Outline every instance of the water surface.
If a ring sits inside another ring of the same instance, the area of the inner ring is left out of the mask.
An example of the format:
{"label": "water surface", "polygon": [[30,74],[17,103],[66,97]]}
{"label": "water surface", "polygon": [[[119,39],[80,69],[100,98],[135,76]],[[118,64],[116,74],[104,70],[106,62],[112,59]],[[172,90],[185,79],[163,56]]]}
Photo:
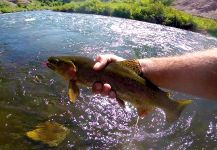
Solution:
{"label": "water surface", "polygon": [[67,96],[67,83],[61,78],[44,66],[43,62],[51,55],[81,55],[93,58],[98,54],[111,53],[127,58],[160,57],[174,55],[180,55],[184,53],[203,50],[208,48],[217,47],[217,39],[205,36],[200,34],[163,26],[142,22],[111,17],[107,17],[92,15],[63,13],[47,11],[35,11],[6,14],[0,15],[0,120],[0,149],[14,149],[15,146],[17,150],[34,149],[47,149],[48,147],[41,143],[31,141],[25,137],[25,132],[34,129],[37,124],[49,120],[53,120],[64,125],[70,129],[70,134],[56,149],[107,149],[111,148],[116,149],[179,149],[212,149],[217,148],[217,103],[179,93],[172,93],[173,99],[193,99],[193,104],[187,108],[176,122],[169,124],[166,122],[164,114],[159,108],[144,119],[140,120],[137,128],[135,125],[137,117],[137,113],[133,107],[129,105],[124,109],[120,108],[114,100],[97,95],[92,95],[89,89],[82,89],[80,96],[75,104],[71,104]]}

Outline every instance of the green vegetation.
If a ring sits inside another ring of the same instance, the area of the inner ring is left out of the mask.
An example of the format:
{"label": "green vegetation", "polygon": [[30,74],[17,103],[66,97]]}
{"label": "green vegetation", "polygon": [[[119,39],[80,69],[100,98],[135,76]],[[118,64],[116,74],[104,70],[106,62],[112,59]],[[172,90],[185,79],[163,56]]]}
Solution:
{"label": "green vegetation", "polygon": [[182,11],[180,11],[169,6],[173,0],[110,0],[112,1],[106,0],[78,0],[74,1],[66,0],[34,0],[28,5],[20,5],[13,7],[7,4],[0,3],[0,12],[10,12],[28,10],[51,9],[51,10],[67,12],[73,12],[82,13],[95,14],[125,18],[133,19],[143,21],[175,27],[188,30],[195,31],[199,31],[204,30],[208,31],[211,35],[217,36],[217,21],[200,17],[196,17]]}
{"label": "green vegetation", "polygon": [[211,19],[198,17],[194,17],[194,21],[197,25],[197,30],[205,30],[210,34],[213,36],[217,37],[217,21]]}

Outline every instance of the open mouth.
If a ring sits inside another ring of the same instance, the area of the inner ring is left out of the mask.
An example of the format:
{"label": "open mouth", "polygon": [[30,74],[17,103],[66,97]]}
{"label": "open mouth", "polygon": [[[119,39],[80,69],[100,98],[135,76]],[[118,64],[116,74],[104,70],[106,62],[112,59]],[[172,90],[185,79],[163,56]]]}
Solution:
{"label": "open mouth", "polygon": [[47,67],[48,67],[53,70],[55,70],[55,66],[52,64],[48,62],[46,63]]}

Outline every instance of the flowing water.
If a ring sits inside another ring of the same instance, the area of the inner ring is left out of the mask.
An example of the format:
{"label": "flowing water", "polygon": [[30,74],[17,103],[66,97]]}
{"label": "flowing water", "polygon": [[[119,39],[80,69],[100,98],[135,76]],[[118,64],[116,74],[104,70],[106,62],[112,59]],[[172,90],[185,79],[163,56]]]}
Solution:
{"label": "flowing water", "polygon": [[181,117],[175,122],[171,124],[166,122],[164,113],[158,108],[144,119],[139,120],[138,126],[135,126],[137,115],[135,109],[129,103],[124,110],[118,106],[117,102],[111,99],[97,95],[93,95],[88,88],[82,88],[80,96],[75,104],[70,103],[67,94],[67,83],[43,64],[50,55],[78,55],[87,56],[93,58],[98,54],[111,53],[127,58],[159,57],[173,55],[178,55],[189,52],[202,50],[208,48],[217,47],[217,39],[196,33],[148,23],[118,18],[99,16],[95,15],[75,14],[46,11],[33,11],[0,15],[0,150],[16,149],[18,150],[35,149],[48,149],[46,145],[39,142],[34,142],[30,140],[25,136],[25,132],[34,129],[37,124],[44,122],[48,120],[53,120],[69,128],[71,132],[62,143],[57,147],[51,149],[148,149],[153,150],[166,149],[170,150],[177,149],[217,149],[217,102],[202,99],[178,93],[173,92],[171,96],[175,99],[193,99],[193,104],[186,108]]}

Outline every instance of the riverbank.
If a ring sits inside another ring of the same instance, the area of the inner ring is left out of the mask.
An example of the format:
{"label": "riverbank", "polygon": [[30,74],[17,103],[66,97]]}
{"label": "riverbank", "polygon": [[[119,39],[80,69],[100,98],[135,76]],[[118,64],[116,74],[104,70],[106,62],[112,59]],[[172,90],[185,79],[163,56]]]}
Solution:
{"label": "riverbank", "polygon": [[47,9],[57,11],[82,13],[95,14],[118,17],[132,19],[149,22],[179,28],[196,32],[200,32],[209,34],[213,36],[217,37],[217,21],[210,19],[199,17],[193,16],[189,14],[171,7],[169,5],[169,1],[159,1],[155,2],[151,0],[144,0],[139,2],[133,1],[114,1],[104,2],[97,0],[88,0],[84,1],[64,3],[59,1],[44,1],[46,2],[33,1],[27,5],[19,5],[12,7],[8,5],[0,5],[0,11],[4,13],[7,12],[23,11]]}

